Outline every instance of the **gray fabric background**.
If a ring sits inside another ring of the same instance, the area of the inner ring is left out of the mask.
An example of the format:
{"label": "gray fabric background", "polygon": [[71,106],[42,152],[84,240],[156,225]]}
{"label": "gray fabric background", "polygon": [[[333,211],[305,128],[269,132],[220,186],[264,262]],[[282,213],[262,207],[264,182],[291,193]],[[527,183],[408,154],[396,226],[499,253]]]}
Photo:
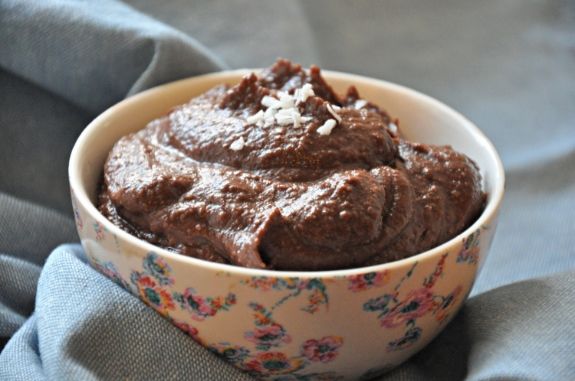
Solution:
{"label": "gray fabric background", "polygon": [[187,0],[175,0],[159,3],[153,0],[128,0],[131,5],[193,36],[210,48],[233,68],[265,66],[281,55],[306,65],[314,63],[323,68],[367,75],[406,85],[440,99],[461,112],[478,125],[495,145],[503,160],[507,178],[507,193],[494,246],[474,293],[521,280],[575,268],[575,222],[569,217],[575,214],[575,44],[575,1],[492,0],[478,1],[435,0],[347,1],[320,0],[287,2],[279,0],[255,1],[250,0],[197,2],[191,6]]}
{"label": "gray fabric background", "polygon": [[280,55],[303,64],[373,76],[413,87],[446,102],[473,120],[491,138],[503,158],[507,177],[507,192],[493,248],[468,304],[443,334],[413,360],[381,379],[400,380],[533,380],[575,380],[575,96],[575,1],[493,0],[486,1],[422,0],[367,1],[311,1],[247,0],[177,1],[129,0],[129,6],[113,1],[24,1],[0,0],[0,349],[0,380],[71,379],[155,379],[234,380],[249,379],[196,345],[173,326],[88,267],[77,244],[55,248],[61,243],[77,241],[70,212],[66,167],[71,147],[84,126],[99,112],[128,95],[163,82],[221,68],[266,66]]}

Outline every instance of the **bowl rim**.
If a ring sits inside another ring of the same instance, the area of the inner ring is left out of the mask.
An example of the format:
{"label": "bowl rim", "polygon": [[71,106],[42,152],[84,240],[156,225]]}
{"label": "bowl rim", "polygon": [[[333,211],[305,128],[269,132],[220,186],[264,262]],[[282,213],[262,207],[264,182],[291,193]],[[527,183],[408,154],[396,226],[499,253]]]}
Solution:
{"label": "bowl rim", "polygon": [[286,278],[328,278],[345,277],[400,268],[442,254],[484,225],[488,221],[496,217],[503,198],[505,186],[505,176],[502,162],[493,144],[475,124],[458,112],[435,98],[408,87],[376,78],[330,70],[321,70],[327,80],[334,79],[357,85],[384,87],[408,97],[416,98],[454,119],[458,125],[462,125],[471,132],[479,145],[487,151],[489,158],[494,164],[494,182],[484,210],[474,223],[453,238],[431,249],[399,260],[368,266],[346,269],[311,271],[290,271],[250,268],[213,262],[176,253],[140,239],[119,228],[101,214],[89,198],[87,191],[81,182],[80,167],[83,150],[108,118],[122,108],[127,107],[143,98],[152,98],[175,87],[184,85],[188,82],[201,81],[229,78],[237,78],[262,69],[239,69],[223,71],[185,78],[154,87],[127,98],[110,107],[89,123],[79,136],[72,150],[69,162],[68,173],[71,191],[76,200],[91,217],[120,239],[142,248],[147,252],[153,252],[166,257],[175,262],[197,266],[216,272],[225,272],[242,276],[258,276]]}

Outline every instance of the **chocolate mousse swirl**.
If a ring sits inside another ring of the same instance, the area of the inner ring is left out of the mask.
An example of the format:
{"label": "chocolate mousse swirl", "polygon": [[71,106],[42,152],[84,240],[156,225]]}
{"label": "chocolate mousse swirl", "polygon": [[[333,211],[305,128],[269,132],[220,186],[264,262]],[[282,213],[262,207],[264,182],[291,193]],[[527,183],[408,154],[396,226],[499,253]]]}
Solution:
{"label": "chocolate mousse swirl", "polygon": [[248,267],[284,270],[325,270],[358,267],[392,261],[422,252],[450,239],[471,224],[483,210],[484,200],[478,168],[470,159],[446,146],[434,146],[409,142],[399,136],[396,125],[382,109],[360,98],[356,89],[352,86],[344,97],[337,95],[321,76],[319,68],[313,66],[307,71],[287,60],[280,60],[258,77],[254,74],[247,76],[236,86],[218,86],[152,122],[144,129],[120,139],[110,153],[105,165],[99,204],[99,210],[114,223],[137,237],[182,254],[212,261]]}

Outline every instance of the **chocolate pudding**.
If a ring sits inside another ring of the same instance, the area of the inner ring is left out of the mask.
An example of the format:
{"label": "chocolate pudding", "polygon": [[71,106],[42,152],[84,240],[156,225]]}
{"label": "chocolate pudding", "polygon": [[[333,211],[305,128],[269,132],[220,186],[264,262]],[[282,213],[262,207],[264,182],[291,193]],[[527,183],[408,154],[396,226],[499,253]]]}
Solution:
{"label": "chocolate pudding", "polygon": [[436,146],[407,141],[401,137],[397,123],[382,108],[361,98],[353,85],[344,96],[335,93],[322,77],[319,68],[312,66],[308,71],[286,60],[280,60],[259,75],[250,74],[234,86],[218,86],[174,109],[165,116],[151,122],[143,129],[120,139],[107,157],[98,203],[99,210],[116,225],[139,238],[180,254],[217,262],[254,268],[284,270],[327,270],[360,267],[393,261],[423,252],[452,238],[474,222],[484,208],[485,198],[477,165],[469,158],[447,146]]}

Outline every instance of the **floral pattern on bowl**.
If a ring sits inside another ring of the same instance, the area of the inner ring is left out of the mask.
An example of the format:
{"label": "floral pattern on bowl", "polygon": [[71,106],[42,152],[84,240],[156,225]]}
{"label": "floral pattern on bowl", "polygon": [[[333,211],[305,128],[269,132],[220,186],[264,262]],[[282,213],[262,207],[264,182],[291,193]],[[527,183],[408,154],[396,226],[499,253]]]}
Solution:
{"label": "floral pattern on bowl", "polygon": [[[260,379],[277,381],[298,380],[336,380],[350,378],[338,359],[353,356],[354,332],[344,329],[316,332],[310,331],[305,335],[284,317],[298,314],[298,319],[313,319],[315,315],[330,316],[341,309],[340,299],[352,299],[356,301],[354,309],[348,312],[353,316],[365,316],[373,325],[372,335],[381,342],[378,349],[390,359],[372,370],[385,369],[398,362],[396,354],[413,353],[434,336],[429,334],[448,321],[458,309],[471,287],[470,282],[452,283],[437,287],[443,280],[446,267],[476,264],[481,247],[481,235],[479,231],[472,234],[454,251],[445,253],[432,261],[416,261],[409,267],[366,272],[331,278],[256,275],[239,277],[225,270],[211,275],[221,283],[226,283],[228,292],[206,292],[206,284],[189,276],[180,276],[178,266],[171,259],[151,251],[128,257],[121,252],[117,237],[95,222],[91,222],[84,238],[90,241],[87,253],[93,267],[116,283],[128,290],[195,340],[237,367]],[[226,318],[226,314],[235,316],[234,334],[224,340],[214,335],[213,321]],[[77,211],[78,230],[82,229],[90,218]],[[476,271],[473,265],[468,271]]]}

